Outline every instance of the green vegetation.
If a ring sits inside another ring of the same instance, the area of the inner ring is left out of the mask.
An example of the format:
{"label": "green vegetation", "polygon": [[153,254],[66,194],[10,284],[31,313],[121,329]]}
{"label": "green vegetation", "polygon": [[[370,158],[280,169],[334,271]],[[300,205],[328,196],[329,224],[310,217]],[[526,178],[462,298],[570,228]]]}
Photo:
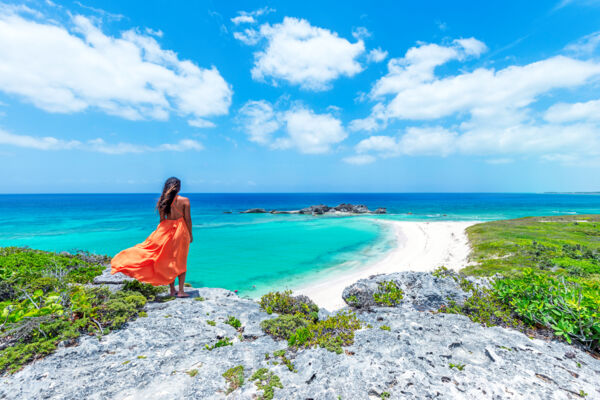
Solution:
{"label": "green vegetation", "polygon": [[387,325],[383,325],[379,327],[381,328],[379,329],[389,331],[392,329]]}
{"label": "green vegetation", "polygon": [[189,375],[190,377],[194,377],[198,374],[198,370],[196,369],[192,369],[185,372],[185,373]]}
{"label": "green vegetation", "polygon": [[226,337],[225,337],[222,339],[218,340],[215,344],[211,346],[207,344],[205,346],[206,349],[210,351],[214,350],[213,349],[227,346],[231,346],[234,344],[233,343],[230,338]]}
{"label": "green vegetation", "polygon": [[297,372],[293,363],[285,356],[286,351],[287,350],[284,349],[276,351],[273,354],[274,357],[279,357],[284,365],[287,367],[289,371],[293,372]]}
{"label": "green vegetation", "polygon": [[283,385],[281,383],[280,378],[271,371],[266,368],[262,368],[258,370],[251,376],[250,381],[254,381],[258,389],[263,391],[263,395],[257,398],[260,400],[271,400],[274,396],[274,391],[276,387],[282,389]]}
{"label": "green vegetation", "polygon": [[354,295],[351,295],[346,299],[346,303],[351,306],[353,307],[357,307],[359,304],[358,298]]}
{"label": "green vegetation", "polygon": [[317,320],[319,308],[306,297],[304,296],[299,296],[293,297],[291,289],[283,292],[271,292],[262,296],[260,302],[260,307],[269,314],[274,312],[280,314],[288,314],[293,315],[299,313],[313,320]]}
{"label": "green vegetation", "polygon": [[216,322],[212,320],[208,320],[206,321],[208,325],[212,326],[216,326]]}
{"label": "green vegetation", "polygon": [[[463,269],[461,273],[485,276],[499,273],[503,276],[495,280],[490,289],[474,289],[465,278],[455,277],[475,295],[462,308],[452,304],[445,311],[465,314],[475,321],[491,325],[497,324],[532,330],[543,328],[551,329],[554,334],[570,343],[574,340],[594,351],[600,350],[600,215],[539,217],[483,223],[468,228],[467,233],[473,248],[472,258],[477,264]],[[438,270],[438,276],[452,276],[448,271]]]}
{"label": "green vegetation", "polygon": [[295,333],[288,338],[288,345],[292,347],[301,347],[308,348],[316,346],[322,347],[339,354],[343,353],[342,346],[347,346],[353,344],[355,331],[361,328],[361,324],[354,313],[350,312],[339,312],[339,313],[322,321],[312,322],[306,327],[297,329]]}
{"label": "green vegetation", "polygon": [[292,315],[287,315],[283,314],[273,319],[265,320],[261,322],[261,329],[266,333],[277,339],[282,339],[286,340],[299,329],[307,327],[310,323],[310,321],[306,320],[302,314]]}
{"label": "green vegetation", "polygon": [[107,288],[91,288],[83,286],[104,270],[104,264],[109,258],[82,253],[71,255],[64,253],[60,254],[22,248],[0,248],[0,311],[1,315],[0,336],[0,373],[18,371],[23,365],[53,352],[59,343],[72,346],[82,333],[100,336],[121,327],[130,320],[138,316],[147,301],[146,297],[138,291],[124,290],[112,294]]}
{"label": "green vegetation", "polygon": [[241,364],[237,366],[229,369],[224,373],[222,375],[225,379],[228,384],[228,388],[227,389],[226,394],[228,394],[240,387],[244,385],[244,368]]}
{"label": "green vegetation", "polygon": [[287,340],[290,347],[301,348],[319,346],[338,353],[342,353],[342,347],[352,344],[354,340],[354,332],[362,326],[354,313],[344,311],[324,320],[318,320],[318,307],[312,303],[308,303],[303,297],[291,297],[291,291],[285,292],[272,292],[262,297],[260,303],[262,308],[267,311],[281,313],[277,318],[261,321],[261,329],[266,333],[277,339]]}
{"label": "green vegetation", "polygon": [[449,363],[449,368],[451,369],[455,368],[460,371],[463,371],[465,367],[465,365],[460,363],[455,363],[457,364],[451,363]]}
{"label": "green vegetation", "polygon": [[195,297],[194,300],[197,301],[205,301],[205,298],[201,296],[197,296],[199,297]]}
{"label": "green vegetation", "polygon": [[385,306],[392,307],[397,305],[403,297],[403,292],[394,281],[383,281],[378,283],[378,290],[373,294],[373,298],[376,304],[381,306]]}
{"label": "green vegetation", "polygon": [[155,300],[158,295],[167,291],[167,288],[164,286],[153,286],[149,284],[140,282],[136,280],[125,281],[122,290],[127,291],[131,291],[140,293],[150,301]]}
{"label": "green vegetation", "polygon": [[229,316],[227,320],[226,319],[225,324],[227,324],[231,326],[236,329],[240,329],[242,325],[240,321],[236,318],[233,316]]}
{"label": "green vegetation", "polygon": [[381,399],[386,399],[390,398],[391,394],[388,392],[382,392],[380,396]]}

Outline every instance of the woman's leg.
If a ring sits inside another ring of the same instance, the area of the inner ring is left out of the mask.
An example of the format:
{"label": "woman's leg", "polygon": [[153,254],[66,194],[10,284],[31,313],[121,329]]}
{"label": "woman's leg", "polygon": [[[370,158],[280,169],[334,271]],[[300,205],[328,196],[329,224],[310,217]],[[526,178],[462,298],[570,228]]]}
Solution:
{"label": "woman's leg", "polygon": [[175,296],[177,294],[175,288],[175,281],[174,281],[170,283],[170,296]]}
{"label": "woman's leg", "polygon": [[184,288],[185,279],[186,273],[184,272],[178,276],[179,284],[179,289],[178,296],[181,297],[189,297],[189,295],[185,293]]}

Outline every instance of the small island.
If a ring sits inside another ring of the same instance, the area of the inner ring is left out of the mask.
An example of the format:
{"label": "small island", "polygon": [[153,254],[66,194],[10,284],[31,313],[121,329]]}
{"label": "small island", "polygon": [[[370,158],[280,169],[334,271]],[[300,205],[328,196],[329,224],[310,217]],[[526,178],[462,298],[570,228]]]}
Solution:
{"label": "small island", "polygon": [[371,211],[366,205],[356,205],[343,203],[333,207],[325,205],[314,205],[298,210],[274,210],[268,211],[263,208],[253,208],[239,212],[243,214],[258,214],[262,213],[279,214],[299,214],[316,216],[317,215],[348,215],[371,214],[386,214],[388,209],[380,207],[373,211]]}

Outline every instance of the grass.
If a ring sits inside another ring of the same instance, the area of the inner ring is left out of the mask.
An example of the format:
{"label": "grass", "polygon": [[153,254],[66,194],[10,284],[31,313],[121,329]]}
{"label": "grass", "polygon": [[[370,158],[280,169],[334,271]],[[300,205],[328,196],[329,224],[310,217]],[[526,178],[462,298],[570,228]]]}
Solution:
{"label": "grass", "polygon": [[[535,330],[548,329],[556,336],[570,343],[574,341],[593,351],[600,352],[600,215],[577,215],[570,216],[534,217],[484,223],[468,227],[467,232],[472,248],[471,259],[477,263],[462,270],[462,274],[485,276],[501,274],[501,278],[494,281],[491,288],[485,290],[470,288],[463,278],[453,276],[474,295],[462,306],[451,305],[445,311],[465,314],[475,321],[487,324],[515,325]],[[441,269],[438,274],[449,275]]]}
{"label": "grass", "polygon": [[[517,275],[526,268],[554,268],[561,273],[568,273],[574,266],[587,265],[592,279],[600,280],[600,267],[598,256],[600,249],[600,215],[578,215],[574,216],[532,217],[510,220],[494,221],[467,227],[467,234],[472,247],[471,260],[477,263],[462,270],[467,275],[489,276],[499,273],[505,276]],[[578,246],[582,246],[591,253],[570,250]]]}

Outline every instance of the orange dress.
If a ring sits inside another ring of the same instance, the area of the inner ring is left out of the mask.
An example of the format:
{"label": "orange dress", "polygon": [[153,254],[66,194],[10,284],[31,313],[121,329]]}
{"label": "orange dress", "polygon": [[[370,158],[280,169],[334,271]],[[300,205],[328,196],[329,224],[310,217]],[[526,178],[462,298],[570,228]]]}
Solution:
{"label": "orange dress", "polygon": [[160,222],[156,230],[143,242],[131,248],[123,250],[114,257],[111,262],[111,275],[120,272],[138,280],[157,286],[171,284],[177,276],[187,271],[187,258],[190,241],[190,237],[187,226],[183,217],[180,218],[173,220],[166,219]]}

